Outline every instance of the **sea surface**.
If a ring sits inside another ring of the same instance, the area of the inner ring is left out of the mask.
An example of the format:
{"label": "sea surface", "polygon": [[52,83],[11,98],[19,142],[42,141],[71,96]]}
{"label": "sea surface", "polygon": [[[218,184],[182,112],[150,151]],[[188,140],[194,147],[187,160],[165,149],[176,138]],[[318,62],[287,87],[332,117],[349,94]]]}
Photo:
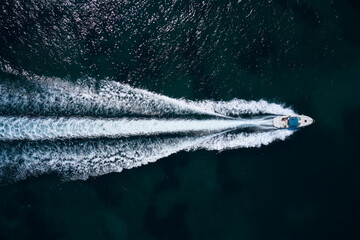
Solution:
{"label": "sea surface", "polygon": [[[333,239],[360,240],[360,126],[360,2],[355,0],[184,1],[66,0],[0,0],[0,239],[161,239],[252,239]],[[275,115],[305,114],[315,119],[315,124],[297,131],[279,130],[271,127],[271,120]]]}

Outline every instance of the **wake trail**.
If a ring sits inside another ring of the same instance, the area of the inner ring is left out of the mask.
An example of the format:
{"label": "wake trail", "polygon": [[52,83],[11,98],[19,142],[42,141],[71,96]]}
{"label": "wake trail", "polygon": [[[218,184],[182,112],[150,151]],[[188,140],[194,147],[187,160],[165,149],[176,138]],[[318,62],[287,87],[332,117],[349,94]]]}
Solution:
{"label": "wake trail", "polygon": [[5,142],[0,142],[0,177],[15,178],[12,180],[17,180],[24,179],[29,176],[36,176],[41,174],[54,172],[64,176],[65,179],[86,179],[92,176],[98,176],[113,172],[120,172],[124,169],[129,169],[143,165],[171,155],[180,151],[193,151],[201,149],[222,151],[223,150],[241,148],[259,147],[267,145],[276,140],[282,140],[291,135],[294,131],[284,130],[250,133],[223,132],[200,136],[143,137],[112,139],[101,139],[50,141],[39,142],[35,141]]}
{"label": "wake trail", "polygon": [[[0,83],[0,180],[12,179],[16,180],[47,173],[56,172],[68,179],[86,179],[92,176],[97,176],[112,172],[117,172],[146,164],[171,155],[180,151],[194,151],[200,149],[221,151],[229,149],[256,147],[267,145],[277,140],[283,140],[291,135],[293,131],[273,129],[272,123],[273,115],[295,115],[293,110],[280,104],[270,103],[264,100],[250,101],[235,99],[228,101],[215,101],[211,100],[195,101],[171,98],[107,79],[99,80],[84,78],[71,82],[60,78],[44,77],[13,69],[7,62],[0,63],[0,69],[18,78],[3,79]],[[244,131],[248,127],[252,132]]]}
{"label": "wake trail", "polygon": [[241,115],[266,114],[281,115],[293,115],[294,111],[279,104],[269,103],[265,100],[251,101],[236,99],[229,101],[214,101],[210,100],[202,101],[194,101],[172,98],[140,89],[134,88],[128,85],[108,80],[80,79],[74,82],[64,81],[63,79],[32,76],[23,81],[20,87],[10,83],[0,84],[0,114],[5,115],[51,116],[81,116],[104,117],[116,118],[125,116],[135,116],[162,117],[177,116],[198,115],[223,118],[241,117]]}
{"label": "wake trail", "polygon": [[197,132],[208,133],[240,128],[255,127],[259,129],[271,126],[271,120],[261,119],[245,119],[227,120],[219,119],[201,120],[179,119],[121,119],[102,119],[80,118],[40,118],[18,117],[0,117],[0,140],[6,141],[9,140],[48,140],[74,138],[91,138],[108,137],[115,138],[127,136],[142,136],[163,134],[186,133],[193,133]]}

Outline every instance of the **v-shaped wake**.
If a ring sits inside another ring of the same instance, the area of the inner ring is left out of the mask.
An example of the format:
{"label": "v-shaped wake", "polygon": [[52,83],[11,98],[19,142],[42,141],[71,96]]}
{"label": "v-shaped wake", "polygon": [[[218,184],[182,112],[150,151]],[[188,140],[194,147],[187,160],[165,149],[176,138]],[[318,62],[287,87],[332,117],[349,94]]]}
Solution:
{"label": "v-shaped wake", "polygon": [[0,85],[0,179],[22,179],[29,176],[53,172],[59,173],[70,179],[84,179],[112,172],[117,172],[152,162],[180,151],[193,151],[199,149],[216,150],[220,151],[228,149],[266,146],[276,140],[282,140],[291,135],[293,131],[273,129],[272,124],[273,115],[290,115],[295,113],[289,108],[263,100],[257,101],[247,101],[239,99],[228,101],[194,101],[171,98],[108,80],[96,81],[92,79],[81,79],[73,83],[57,78],[49,78],[34,76],[27,76],[19,85],[4,80]]}

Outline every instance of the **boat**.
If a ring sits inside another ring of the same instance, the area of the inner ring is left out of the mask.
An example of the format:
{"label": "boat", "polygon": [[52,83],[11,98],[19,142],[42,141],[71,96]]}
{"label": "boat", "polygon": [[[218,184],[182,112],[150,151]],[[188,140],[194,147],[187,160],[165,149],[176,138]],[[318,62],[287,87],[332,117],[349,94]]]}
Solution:
{"label": "boat", "polygon": [[290,129],[294,130],[303,127],[308,126],[315,122],[312,118],[304,115],[296,115],[294,116],[278,116],[273,119],[273,124],[276,128],[285,129]]}

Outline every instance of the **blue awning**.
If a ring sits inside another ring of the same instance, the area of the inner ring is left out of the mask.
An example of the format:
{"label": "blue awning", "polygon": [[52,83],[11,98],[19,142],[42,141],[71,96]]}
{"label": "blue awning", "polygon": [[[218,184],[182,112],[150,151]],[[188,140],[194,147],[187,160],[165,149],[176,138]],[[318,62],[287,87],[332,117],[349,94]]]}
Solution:
{"label": "blue awning", "polygon": [[298,118],[296,117],[290,117],[289,120],[289,126],[290,128],[294,128],[298,127]]}

